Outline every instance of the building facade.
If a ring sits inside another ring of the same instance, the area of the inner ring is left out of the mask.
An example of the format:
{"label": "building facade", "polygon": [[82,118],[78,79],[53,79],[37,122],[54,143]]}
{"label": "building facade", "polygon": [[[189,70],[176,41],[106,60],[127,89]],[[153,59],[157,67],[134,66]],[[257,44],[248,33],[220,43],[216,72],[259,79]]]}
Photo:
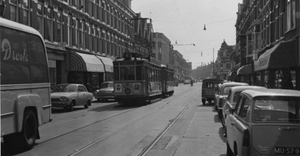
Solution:
{"label": "building facade", "polygon": [[173,51],[172,47],[171,42],[163,33],[158,32],[154,32],[153,34],[152,32],[153,40],[152,57],[162,64],[166,65],[172,68],[173,68],[173,62],[172,55]]}
{"label": "building facade", "polygon": [[[238,7],[236,27],[236,36],[237,38],[236,43],[237,47],[235,53],[231,55],[233,60],[240,60],[241,66],[237,71],[237,75],[251,78],[251,83],[256,85],[265,86],[269,88],[284,88],[300,90],[300,81],[299,43],[299,33],[300,1],[296,0],[245,0]],[[292,86],[286,87],[288,83],[292,83]]]}
{"label": "building facade", "polygon": [[112,62],[115,57],[121,57],[126,50],[135,51],[134,42],[134,23],[132,19],[137,16],[131,9],[131,0],[17,0],[1,0],[5,7],[3,17],[10,20],[30,26],[36,29],[41,33],[45,40],[48,57],[48,62],[50,70],[50,75],[51,85],[68,82],[85,84],[90,92],[98,88],[100,84],[104,81],[113,79],[113,73]]}
{"label": "building facade", "polygon": [[217,58],[215,62],[215,77],[224,80],[226,80],[228,76],[229,71],[232,69],[232,65],[230,57],[230,55],[233,51],[233,46],[227,45],[227,44],[225,41],[225,39],[221,45],[220,49],[219,49],[217,54]]}

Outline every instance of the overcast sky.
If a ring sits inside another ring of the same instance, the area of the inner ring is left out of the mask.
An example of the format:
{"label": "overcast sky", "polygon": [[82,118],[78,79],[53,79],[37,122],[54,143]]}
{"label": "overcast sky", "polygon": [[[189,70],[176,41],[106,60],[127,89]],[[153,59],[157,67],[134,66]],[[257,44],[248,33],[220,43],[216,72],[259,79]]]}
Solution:
{"label": "overcast sky", "polygon": [[[202,63],[208,63],[213,61],[213,52],[214,54],[214,60],[216,60],[218,50],[223,42],[225,40],[228,45],[235,45],[235,26],[238,8],[238,3],[242,3],[242,0],[132,0],[132,10],[137,13],[141,13],[142,18],[151,18],[152,20],[154,32],[159,32],[164,34],[171,42],[174,46],[174,49],[178,50],[188,62],[192,62],[192,68],[194,69]],[[203,30],[205,24],[207,30]],[[195,46],[190,45],[195,43]],[[201,57],[201,51],[203,54]],[[176,40],[178,45],[176,45]]]}

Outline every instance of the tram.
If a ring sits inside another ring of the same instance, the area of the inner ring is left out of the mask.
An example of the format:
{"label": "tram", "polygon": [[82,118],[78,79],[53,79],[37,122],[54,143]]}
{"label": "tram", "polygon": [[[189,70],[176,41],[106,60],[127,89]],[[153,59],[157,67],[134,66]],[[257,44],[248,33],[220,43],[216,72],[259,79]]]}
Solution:
{"label": "tram", "polygon": [[174,92],[174,86],[173,78],[174,73],[173,70],[168,68],[167,66],[161,65],[154,60],[150,61],[147,59],[141,57],[140,58],[138,54],[134,53],[125,52],[123,58],[119,58],[113,61],[114,73],[114,99],[120,103],[127,104],[136,102],[144,104],[151,101],[153,99],[159,98],[172,95]]}

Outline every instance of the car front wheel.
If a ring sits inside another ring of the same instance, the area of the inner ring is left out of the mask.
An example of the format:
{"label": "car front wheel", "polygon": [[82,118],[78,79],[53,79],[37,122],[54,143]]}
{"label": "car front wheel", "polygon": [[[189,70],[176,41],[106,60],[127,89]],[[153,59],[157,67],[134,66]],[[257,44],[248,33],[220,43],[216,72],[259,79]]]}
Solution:
{"label": "car front wheel", "polygon": [[69,111],[73,111],[74,109],[75,102],[73,100],[68,108]]}

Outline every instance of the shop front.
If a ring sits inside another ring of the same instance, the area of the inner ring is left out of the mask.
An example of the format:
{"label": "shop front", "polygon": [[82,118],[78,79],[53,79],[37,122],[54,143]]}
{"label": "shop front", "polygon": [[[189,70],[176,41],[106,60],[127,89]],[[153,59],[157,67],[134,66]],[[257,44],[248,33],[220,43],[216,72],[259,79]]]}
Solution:
{"label": "shop front", "polygon": [[48,59],[49,75],[51,88],[52,88],[57,84],[67,81],[64,75],[65,75],[64,73],[66,70],[66,66],[65,64],[66,60],[65,53],[66,55],[66,50],[58,45],[55,45],[45,41],[46,45]]}
{"label": "shop front", "polygon": [[104,74],[104,80],[107,81],[112,81],[113,79],[113,60],[111,58],[100,56],[101,55],[96,55],[97,58],[101,60],[101,61],[104,66],[105,73]]}
{"label": "shop front", "polygon": [[252,64],[248,64],[244,65],[237,69],[237,74],[240,78],[241,83],[242,82],[245,82],[249,84],[250,85],[254,84],[253,83],[252,76],[253,71],[252,66]]}
{"label": "shop front", "polygon": [[230,81],[240,81],[238,75],[237,76],[237,71],[240,67],[240,63],[237,63],[227,74],[227,80]]}
{"label": "shop front", "polygon": [[[112,73],[112,67],[110,67],[112,64],[112,59],[110,63],[109,60],[106,60],[105,64],[101,61],[103,60],[99,57],[93,54],[82,53],[76,52],[70,52],[69,61],[69,65],[68,82],[71,83],[77,83],[84,84],[90,92],[94,92],[97,89],[99,89],[102,82],[106,81],[105,77],[106,73]],[[107,70],[109,72],[106,72],[106,68]]]}
{"label": "shop front", "polygon": [[296,81],[300,79],[299,74],[299,61],[297,52],[298,52],[298,39],[294,39],[289,41],[281,42],[269,49],[258,58],[254,63],[254,69],[256,77],[255,85],[265,86],[268,88],[274,88],[295,89],[299,89],[299,82]]}

